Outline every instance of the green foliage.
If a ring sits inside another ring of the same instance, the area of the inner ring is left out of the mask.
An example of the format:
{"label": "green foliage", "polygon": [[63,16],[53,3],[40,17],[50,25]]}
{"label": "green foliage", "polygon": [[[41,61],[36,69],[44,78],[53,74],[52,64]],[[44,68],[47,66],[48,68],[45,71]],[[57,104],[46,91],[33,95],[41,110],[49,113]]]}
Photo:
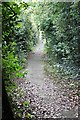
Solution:
{"label": "green foliage", "polygon": [[[47,71],[50,67],[50,72],[55,74],[55,76],[62,75],[62,76],[67,75],[71,77],[76,76],[80,73],[80,68],[79,70],[80,64],[80,31],[79,27],[80,15],[80,2],[75,3],[69,2],[60,2],[56,3],[50,2],[44,2],[32,3],[31,5],[24,2],[3,2],[2,5],[2,30],[3,28],[2,35],[2,53],[3,51],[2,60],[3,80],[10,80],[14,78],[14,77],[18,77],[20,78],[25,76],[25,75],[28,71],[21,72],[21,71],[23,67],[24,63],[26,63],[26,59],[30,51],[31,51],[38,41],[39,29],[41,29],[42,30],[45,37],[46,41],[45,47],[48,58],[47,65],[48,66]],[[15,93],[15,95],[13,107],[16,114],[16,119],[20,119],[22,116],[22,112],[29,106],[29,102],[25,100],[22,104],[23,107],[20,110],[20,104],[18,109],[17,106],[16,98],[20,99],[21,95],[23,94],[19,92],[22,91],[18,88],[16,92],[16,85],[12,83],[9,82],[11,81],[5,81],[6,89],[10,96],[10,101],[12,101],[13,94]],[[23,117],[27,119],[31,119],[32,118],[31,114],[27,112]],[[70,88],[75,87],[74,84],[70,84]]]}
{"label": "green foliage", "polygon": [[26,100],[23,104],[24,107],[28,107],[29,106],[29,102],[27,101]]}
{"label": "green foliage", "polygon": [[14,91],[15,88],[16,90],[17,86],[15,82],[7,81],[5,81],[6,89],[6,90],[9,94],[13,92],[11,91]]}
{"label": "green foliage", "polygon": [[[42,2],[44,3],[39,3],[35,6],[37,6],[35,9],[36,12],[34,13],[37,13],[36,18],[36,22],[39,26],[44,32],[46,39],[46,50],[48,57],[48,62],[52,67],[53,65],[53,69],[57,69],[55,70],[58,71],[58,72],[67,74],[67,75],[75,73],[74,75],[79,74],[80,58],[80,44],[79,40],[80,38],[79,31],[80,11],[80,2],[72,3],[74,2],[65,2],[55,3],[53,4],[52,2],[46,3],[48,2]],[[58,67],[57,68],[57,63],[60,66]],[[37,19],[38,18],[40,19]],[[60,72],[61,71],[63,72]]]}
{"label": "green foliage", "polygon": [[28,113],[27,116],[28,119],[31,119],[32,117],[32,115]]}
{"label": "green foliage", "polygon": [[2,35],[2,41],[3,45],[2,48],[3,54],[2,58],[3,64],[3,79],[11,79],[12,76],[13,78],[12,74],[14,75],[16,72],[16,76],[19,77],[23,77],[24,75],[23,73],[19,72],[23,67],[20,66],[24,66],[24,62],[26,62],[26,59],[29,53],[32,49],[32,48],[36,43],[36,39],[38,38],[34,37],[35,33],[32,28],[32,24],[30,20],[29,21],[29,17],[28,10],[27,10],[29,5],[27,3],[21,2],[16,3],[14,2],[3,2],[2,7],[2,13],[3,11],[2,18],[2,30],[3,28]]}
{"label": "green foliage", "polygon": [[[23,68],[19,65],[18,60],[17,54],[16,56],[15,54],[15,43],[14,42],[10,44],[12,45],[9,44],[8,46],[4,46],[3,53],[7,53],[5,54],[3,54],[2,62],[3,68],[3,79],[8,79],[6,80],[13,78],[13,74],[15,73],[19,73],[20,75],[19,71]],[[10,50],[11,51],[8,50],[9,48]]]}
{"label": "green foliage", "polygon": [[2,30],[3,28],[2,35],[2,53],[3,51],[2,58],[2,65],[3,75],[2,73],[3,80],[5,84],[4,88],[5,87],[9,97],[9,100],[11,104],[12,109],[15,114],[14,117],[17,119],[21,119],[22,117],[30,119],[31,117],[32,116],[28,113],[27,112],[25,116],[22,115],[22,112],[24,112],[26,108],[24,108],[29,106],[29,104],[27,101],[23,102],[22,106],[24,107],[20,108],[20,104],[18,107],[17,99],[20,99],[23,93],[23,90],[21,94],[21,89],[18,88],[16,84],[15,86],[13,83],[14,78],[20,78],[25,77],[25,73],[26,75],[28,71],[27,70],[23,72],[23,67],[25,67],[27,57],[28,57],[29,52],[33,49],[34,45],[36,45],[37,41],[37,37],[36,32],[38,35],[37,28],[36,29],[34,28],[33,30],[33,25],[31,20],[30,17],[31,17],[30,13],[29,4],[24,2],[18,1],[19,2],[15,1],[17,2],[3,2],[2,5]]}

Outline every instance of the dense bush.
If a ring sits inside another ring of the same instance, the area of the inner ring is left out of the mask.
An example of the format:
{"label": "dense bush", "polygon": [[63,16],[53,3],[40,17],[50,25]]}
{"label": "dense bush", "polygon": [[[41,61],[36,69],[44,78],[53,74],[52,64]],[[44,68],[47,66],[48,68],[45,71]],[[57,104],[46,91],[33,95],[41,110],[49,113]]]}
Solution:
{"label": "dense bush", "polygon": [[[24,111],[25,107],[22,108],[24,109],[18,109],[16,98],[17,100],[17,96],[13,93],[16,93],[16,95],[19,95],[19,100],[21,96],[22,96],[20,92],[24,93],[23,92],[25,91],[17,90],[17,91],[15,90],[19,88],[18,87],[14,81],[13,83],[14,78],[20,78],[24,77],[24,75],[28,72],[26,71],[22,72],[23,67],[25,67],[26,58],[27,58],[29,53],[33,48],[34,44],[35,46],[37,42],[37,27],[34,31],[32,23],[30,19],[29,8],[29,4],[28,4],[24,2],[3,2],[2,5],[2,54],[2,69],[3,75],[2,73],[3,82],[2,80],[3,86],[2,85],[3,97],[3,119],[9,119],[11,118],[13,120],[13,116],[14,117],[17,119],[21,119],[21,116],[18,114],[23,111]],[[30,118],[31,116],[29,113],[28,114],[26,117]],[[24,104],[25,106],[26,104],[24,100]],[[11,114],[13,113],[16,114],[16,115]],[[15,101],[14,99],[15,97]]]}
{"label": "dense bush", "polygon": [[[80,58],[80,41],[79,43],[80,35],[80,30],[79,26],[80,16],[79,18],[80,12],[80,2],[72,3],[74,2],[58,2],[53,4],[52,2],[45,2],[41,3],[38,3],[37,6],[36,11],[35,9],[37,15],[36,16],[36,23],[40,25],[41,30],[43,30],[46,37],[46,48],[47,54],[49,58],[48,60],[51,66],[53,66],[53,70],[55,65],[56,66],[58,65],[59,70],[63,68],[64,68],[64,71],[69,71],[68,73],[70,73],[70,68],[71,69],[71,73],[72,75],[74,70],[75,75],[77,75],[79,74]],[[40,11],[37,10],[40,9]]]}
{"label": "dense bush", "polygon": [[2,44],[3,57],[2,55],[3,59],[3,75],[4,79],[10,79],[10,75],[11,77],[13,73],[19,71],[22,67],[20,66],[23,66],[23,62],[25,62],[29,52],[31,51],[33,46],[36,44],[37,40],[35,31],[33,31],[32,24],[30,20],[29,21],[29,17],[30,15],[26,12],[29,10],[27,10],[29,6],[28,4],[23,2],[19,3],[11,2],[3,2],[2,7],[2,30],[3,28],[2,35],[2,42],[3,46]]}

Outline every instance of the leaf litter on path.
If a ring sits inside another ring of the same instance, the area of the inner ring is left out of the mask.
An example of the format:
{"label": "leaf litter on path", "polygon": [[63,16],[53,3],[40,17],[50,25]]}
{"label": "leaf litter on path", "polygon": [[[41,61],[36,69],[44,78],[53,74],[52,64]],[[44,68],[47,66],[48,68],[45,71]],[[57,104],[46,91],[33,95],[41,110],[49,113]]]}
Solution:
{"label": "leaf litter on path", "polygon": [[[52,77],[51,79],[50,75],[48,76],[44,74],[43,63],[43,50],[44,46],[41,37],[39,43],[34,51],[34,55],[32,52],[29,56],[28,61],[28,65],[26,69],[29,71],[27,75],[26,76],[26,80],[20,80],[22,81],[17,80],[17,83],[20,88],[23,89],[24,93],[23,99],[24,103],[25,101],[29,101],[29,106],[31,110],[31,114],[39,118],[74,118],[78,117],[78,98],[77,91],[78,93],[78,88],[74,87],[75,86],[75,82],[64,80],[59,81],[61,82],[56,82]],[[21,101],[19,98],[18,103],[19,101],[21,105]],[[26,114],[26,109],[25,112]]]}

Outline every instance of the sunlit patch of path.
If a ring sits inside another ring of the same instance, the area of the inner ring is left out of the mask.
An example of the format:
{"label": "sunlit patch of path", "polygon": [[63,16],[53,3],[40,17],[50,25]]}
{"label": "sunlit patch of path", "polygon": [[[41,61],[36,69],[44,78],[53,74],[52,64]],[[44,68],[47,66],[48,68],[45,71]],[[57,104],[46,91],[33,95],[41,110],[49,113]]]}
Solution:
{"label": "sunlit patch of path", "polygon": [[73,118],[77,116],[75,111],[78,109],[76,108],[73,110],[69,110],[70,108],[70,104],[68,98],[65,96],[63,99],[62,90],[61,92],[57,86],[53,84],[53,80],[49,78],[44,74],[43,62],[44,46],[44,42],[42,38],[42,33],[40,30],[39,42],[35,49],[29,56],[28,61],[28,65],[27,70],[28,68],[28,73],[26,77],[27,84],[26,87],[28,91],[27,94],[27,99],[30,99],[31,103],[30,105],[33,111],[33,113],[39,117],[43,118],[47,118],[66,117]]}

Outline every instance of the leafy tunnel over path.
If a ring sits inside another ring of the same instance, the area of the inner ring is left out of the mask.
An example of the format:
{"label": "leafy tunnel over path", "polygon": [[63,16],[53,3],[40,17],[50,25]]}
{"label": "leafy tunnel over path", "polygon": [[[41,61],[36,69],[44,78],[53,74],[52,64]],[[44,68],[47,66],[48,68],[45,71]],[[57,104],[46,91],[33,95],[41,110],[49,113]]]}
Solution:
{"label": "leafy tunnel over path", "polygon": [[31,108],[32,112],[31,114],[37,117],[37,119],[40,118],[74,118],[78,117],[78,103],[77,88],[74,92],[73,90],[68,88],[71,83],[71,81],[67,81],[65,84],[65,81],[58,83],[52,78],[51,77],[50,75],[46,75],[44,71],[44,61],[43,63],[44,55],[44,43],[45,43],[42,37],[42,31],[40,31],[39,42],[35,48],[33,52],[30,53],[28,60],[28,67],[27,65],[28,74],[26,76],[26,81],[18,81],[18,84],[25,93],[23,97],[24,101],[27,101],[27,99],[30,103],[29,107]]}
{"label": "leafy tunnel over path", "polygon": [[[58,3],[48,2],[20,2],[16,0],[15,2],[3,2],[2,5],[2,48],[3,55],[2,56],[2,69],[3,73],[2,77],[5,84],[4,83],[3,92],[5,86],[8,96],[15,118],[16,119],[22,119],[33,118],[34,116],[38,118],[65,118],[78,118],[78,94],[79,96],[78,87],[78,80],[80,80],[80,28],[79,24],[80,18],[80,2],[68,2],[70,3],[62,2]],[[24,81],[23,76],[27,72],[26,78]],[[29,70],[23,73],[23,69]],[[25,63],[27,59],[28,64]],[[4,102],[7,103],[7,101]]]}

